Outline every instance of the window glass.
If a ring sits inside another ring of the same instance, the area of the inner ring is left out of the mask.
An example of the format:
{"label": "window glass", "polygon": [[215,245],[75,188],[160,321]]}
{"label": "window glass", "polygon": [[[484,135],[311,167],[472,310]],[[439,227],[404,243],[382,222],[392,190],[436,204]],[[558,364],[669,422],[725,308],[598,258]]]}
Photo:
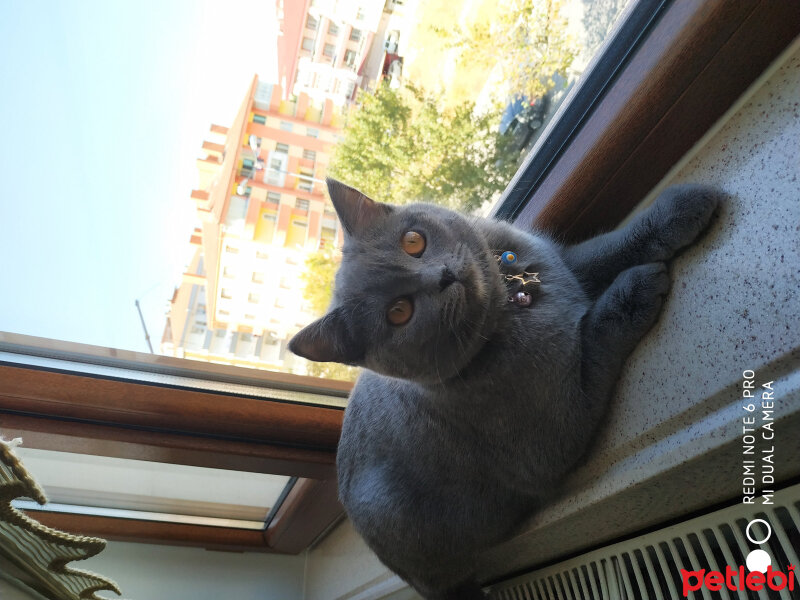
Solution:
{"label": "window glass", "polygon": [[[234,339],[241,332],[251,336],[248,359],[214,356],[213,360],[305,375],[353,378],[354,372],[285,357],[288,340],[328,306],[343,234],[325,194],[325,177],[334,176],[383,201],[427,200],[478,214],[489,211],[527,154],[535,147],[627,6],[627,0],[430,0],[392,4],[391,13],[356,3],[320,2],[277,20],[273,4],[253,0],[243,22],[241,7],[166,4],[156,20],[142,4],[129,0],[90,6],[78,0],[66,0],[55,10],[42,12],[29,3],[5,3],[0,11],[0,51],[16,60],[0,62],[6,92],[0,98],[5,143],[0,151],[0,175],[5,183],[3,222],[14,223],[0,237],[5,287],[16,292],[0,295],[0,330],[125,350],[158,353],[181,358],[186,337],[202,346],[207,338]],[[405,128],[389,118],[371,139],[359,124],[382,106],[416,115]],[[49,139],[69,140],[57,159],[31,160]],[[320,21],[331,35],[339,29],[336,45],[322,43],[322,56],[312,56]],[[40,194],[30,203],[30,188],[57,180],[59,194]],[[274,341],[281,350],[267,361],[256,361]],[[292,282],[291,288],[278,292],[282,278]],[[257,311],[247,299],[258,293]]]}
{"label": "window glass", "polygon": [[[43,488],[48,499],[45,510],[103,516],[260,530],[272,509],[278,501],[290,478],[286,476],[234,471],[33,449],[22,446],[14,450]],[[18,508],[40,508],[35,502],[19,500],[12,503]]]}

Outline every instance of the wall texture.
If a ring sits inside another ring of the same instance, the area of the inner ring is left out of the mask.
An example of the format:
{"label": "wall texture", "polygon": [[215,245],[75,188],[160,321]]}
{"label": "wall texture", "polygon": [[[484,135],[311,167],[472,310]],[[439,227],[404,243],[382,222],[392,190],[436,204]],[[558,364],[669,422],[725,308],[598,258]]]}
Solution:
{"label": "wall texture", "polygon": [[[120,586],[122,597],[134,600],[161,599],[180,600],[214,600],[225,598],[240,600],[300,600],[303,596],[304,556],[288,556],[269,554],[206,551],[202,549],[117,542],[109,542],[107,548],[101,553],[75,567],[96,572],[113,579]],[[113,594],[104,592],[104,597],[113,598]]]}

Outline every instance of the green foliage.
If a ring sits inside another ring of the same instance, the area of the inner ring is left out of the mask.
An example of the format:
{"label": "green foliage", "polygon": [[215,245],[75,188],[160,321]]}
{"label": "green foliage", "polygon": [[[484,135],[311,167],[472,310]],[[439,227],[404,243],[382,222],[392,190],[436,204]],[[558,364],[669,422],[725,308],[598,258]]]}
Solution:
{"label": "green foliage", "polygon": [[334,249],[322,249],[308,255],[306,259],[306,270],[300,275],[304,285],[303,297],[310,311],[320,317],[326,312],[331,300],[335,276],[341,258]]}
{"label": "green foliage", "polygon": [[346,381],[355,381],[360,371],[357,367],[353,367],[337,363],[325,362],[325,363],[309,361],[307,367],[308,375],[322,378]]}
{"label": "green foliage", "polygon": [[533,98],[542,96],[554,86],[553,75],[556,71],[564,77],[578,52],[577,42],[569,34],[561,0],[507,0],[492,23],[483,21],[472,24],[465,30],[457,27],[452,30],[445,30],[434,26],[433,30],[442,37],[450,41],[451,46],[461,50],[461,62],[485,67],[497,65],[502,69],[504,80],[509,83],[510,91]]}
{"label": "green foliage", "polygon": [[[301,276],[304,285],[303,297],[310,310],[318,316],[322,316],[326,312],[331,300],[335,276],[341,257],[339,253],[332,248],[322,250],[309,254],[306,260],[306,269]],[[309,375],[331,379],[353,381],[357,378],[359,372],[357,368],[335,363],[321,363],[308,361],[307,370]]]}
{"label": "green foliage", "polygon": [[475,114],[473,103],[465,103],[453,108],[441,108],[437,101],[412,85],[396,90],[383,85],[373,92],[360,95],[360,105],[349,117],[343,140],[336,147],[327,173],[359,189],[376,200],[398,204],[419,201],[426,201],[468,211],[478,207],[504,188],[516,168],[516,161],[501,160],[505,141],[496,134],[498,113]]}

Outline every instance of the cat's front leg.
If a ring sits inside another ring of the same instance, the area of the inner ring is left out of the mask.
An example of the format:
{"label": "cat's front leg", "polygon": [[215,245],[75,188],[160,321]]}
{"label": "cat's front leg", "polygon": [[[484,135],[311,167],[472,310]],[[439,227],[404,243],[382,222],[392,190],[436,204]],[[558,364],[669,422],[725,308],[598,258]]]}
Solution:
{"label": "cat's front leg", "polygon": [[660,262],[633,267],[622,272],[597,300],[584,318],[581,326],[582,346],[582,388],[587,396],[600,401],[592,404],[600,414],[626,359],[642,338],[655,322],[670,284],[666,263]]}
{"label": "cat's front leg", "polygon": [[574,246],[564,248],[564,261],[576,276],[590,298],[596,298],[612,283],[619,273],[633,266],[670,260],[678,250],[691,244],[707,226],[714,211],[723,198],[723,194],[717,189],[701,185],[688,184],[670,187],[658,197],[655,203],[631,221],[625,228],[601,235]]}

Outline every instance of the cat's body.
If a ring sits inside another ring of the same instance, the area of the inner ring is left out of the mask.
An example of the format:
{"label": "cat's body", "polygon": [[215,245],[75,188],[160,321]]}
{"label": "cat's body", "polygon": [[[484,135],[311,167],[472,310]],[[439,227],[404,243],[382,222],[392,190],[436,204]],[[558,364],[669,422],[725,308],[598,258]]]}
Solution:
{"label": "cat's body", "polygon": [[[353,189],[331,181],[330,194],[348,235],[330,314],[297,334],[291,350],[315,360],[333,360],[366,366],[350,397],[337,458],[340,497],[355,527],[383,562],[428,598],[482,598],[472,578],[478,552],[507,538],[526,516],[548,499],[587,449],[600,422],[624,361],[656,318],[669,283],[664,261],[693,240],[706,224],[720,197],[705,187],[675,188],[627,228],[567,249],[540,235],[523,232],[506,223],[463,216],[430,204],[395,207],[374,203]],[[505,251],[514,254],[511,265],[499,259]],[[416,234],[415,245],[405,246],[408,232]]]}

